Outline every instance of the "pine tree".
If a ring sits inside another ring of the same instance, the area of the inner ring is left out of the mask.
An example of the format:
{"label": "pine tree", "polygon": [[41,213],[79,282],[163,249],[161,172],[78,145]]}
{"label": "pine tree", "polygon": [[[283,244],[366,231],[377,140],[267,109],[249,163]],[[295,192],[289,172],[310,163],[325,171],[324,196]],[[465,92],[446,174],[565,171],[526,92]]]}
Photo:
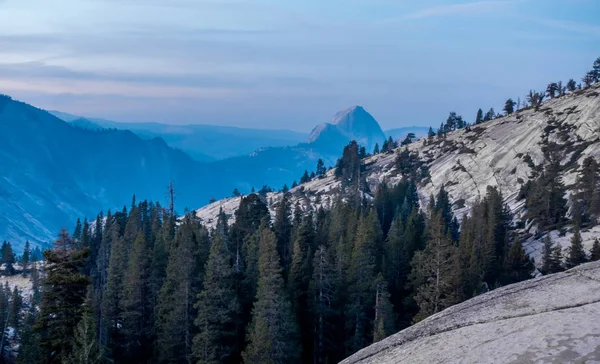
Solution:
{"label": "pine tree", "polygon": [[[1,335],[5,337],[8,335],[5,325],[9,317],[11,308],[10,305],[10,296],[11,292],[9,287],[4,285],[0,284],[0,319]],[[0,349],[0,359],[4,356],[3,352],[4,348]]]}
{"label": "pine tree", "polygon": [[555,266],[555,262],[553,260],[554,246],[550,237],[550,234],[547,234],[544,238],[543,242],[541,262],[541,270],[543,274],[547,274],[552,273],[552,267]]}
{"label": "pine tree", "polygon": [[566,93],[566,86],[563,86],[562,80],[557,83],[557,87],[558,97],[561,97],[565,95]]}
{"label": "pine tree", "polygon": [[311,267],[314,243],[314,231],[312,214],[308,214],[296,230],[294,239],[292,259],[291,265],[287,282],[293,310],[296,317],[299,323],[300,334],[303,339],[302,345],[304,349],[303,354],[303,359],[308,360],[310,357],[312,342],[311,337],[312,326],[310,320],[308,309],[308,294],[309,285],[312,274]]}
{"label": "pine tree", "polygon": [[37,266],[37,262],[32,263],[31,271],[32,293],[31,302],[33,305],[37,305],[40,301],[41,299],[40,284],[40,279],[39,272]]}
{"label": "pine tree", "polygon": [[274,232],[277,238],[277,249],[281,259],[281,263],[285,273],[287,272],[291,263],[292,249],[291,237],[292,231],[292,223],[290,219],[291,209],[291,205],[288,194],[284,194],[277,208],[273,225]]}
{"label": "pine tree", "polygon": [[63,363],[68,364],[99,364],[104,362],[103,354],[99,346],[97,339],[97,326],[91,310],[87,307],[85,308],[81,319],[75,328],[73,339],[73,347],[72,351],[68,357]]}
{"label": "pine tree", "polygon": [[506,113],[506,115],[509,115],[513,113],[514,112],[514,108],[516,104],[513,100],[509,98],[505,103],[504,110]]}
{"label": "pine tree", "polygon": [[324,163],[322,159],[319,159],[317,163],[316,171],[316,175],[320,178],[324,177],[327,171],[327,170]]}
{"label": "pine tree", "polygon": [[263,200],[257,194],[251,194],[241,199],[239,207],[235,214],[235,223],[232,225],[230,235],[230,251],[232,251],[234,268],[237,273],[243,272],[243,266],[245,259],[243,251],[246,237],[255,233],[259,228],[264,218],[270,217],[268,208]]}
{"label": "pine tree", "polygon": [[331,362],[335,353],[335,348],[333,344],[335,340],[335,330],[336,316],[340,314],[335,311],[335,288],[338,283],[339,278],[336,273],[332,254],[326,246],[320,246],[315,253],[312,264],[313,268],[313,275],[310,287],[311,305],[311,309],[313,318],[314,346],[313,352],[314,362],[318,364],[323,364]]}
{"label": "pine tree", "polygon": [[389,136],[387,142],[388,140],[388,151],[392,151],[396,148],[398,147],[398,143],[391,137],[393,136]]}
{"label": "pine tree", "polygon": [[593,71],[589,71],[582,79],[583,84],[584,82],[585,88],[589,88],[595,81],[595,72]]}
{"label": "pine tree", "polygon": [[457,129],[457,120],[458,116],[457,116],[456,112],[450,112],[449,116],[448,117],[444,126],[444,132],[447,133],[453,131]]}
{"label": "pine tree", "polygon": [[307,170],[305,170],[304,173],[300,179],[300,184],[308,183],[310,181],[310,177]]}
{"label": "pine tree", "polygon": [[493,120],[496,116],[496,114],[493,108],[490,108],[486,114],[485,115],[483,121],[488,121]]}
{"label": "pine tree", "polygon": [[590,251],[590,261],[595,261],[600,260],[600,243],[598,239],[599,238],[596,238],[593,243],[592,247]]}
{"label": "pine tree", "polygon": [[586,261],[586,257],[585,252],[583,248],[582,238],[581,238],[579,226],[576,225],[574,231],[573,235],[566,260],[567,268],[571,268],[583,263]]}
{"label": "pine tree", "polygon": [[[162,228],[157,231],[157,235],[151,254],[150,289],[150,295],[149,299],[152,307],[156,307],[158,304],[159,293],[164,283],[166,276],[166,270],[168,263],[168,256],[164,242],[166,238]],[[152,312],[153,323],[155,327],[156,315],[156,310]]]}
{"label": "pine tree", "polygon": [[73,242],[74,240],[77,244],[81,238],[82,232],[82,224],[80,219],[78,218],[76,222],[76,225],[73,232],[72,236]]}
{"label": "pine tree", "polygon": [[195,322],[198,332],[194,337],[193,346],[193,355],[198,363],[233,363],[240,359],[235,357],[236,349],[236,326],[240,309],[236,294],[235,274],[231,262],[231,257],[223,236],[216,234],[214,238],[206,268],[203,289],[197,297],[196,307],[199,311]]}
{"label": "pine tree", "polygon": [[122,347],[119,346],[122,342],[119,337],[119,331],[122,326],[122,318],[121,314],[122,306],[124,273],[127,265],[127,250],[125,238],[119,235],[119,225],[115,224],[111,227],[110,234],[112,235],[111,242],[109,263],[105,289],[102,296],[101,309],[101,319],[106,331],[107,341],[112,351],[112,357],[118,358],[121,353]]}
{"label": "pine tree", "polygon": [[460,287],[458,259],[458,250],[444,229],[444,222],[441,212],[433,212],[428,225],[428,239],[425,249],[416,253],[411,263],[412,267],[412,284],[416,291],[415,300],[420,310],[413,320],[418,322],[458,302]]}
{"label": "pine tree", "polygon": [[28,270],[30,261],[31,261],[31,250],[29,241],[26,241],[23,254],[21,259],[21,263],[24,271]]}
{"label": "pine tree", "polygon": [[446,192],[444,186],[442,185],[435,200],[435,210],[440,212],[443,219],[445,231],[448,231],[452,223],[453,218],[452,207],[450,201],[448,192]]}
{"label": "pine tree", "polygon": [[576,89],[576,83],[573,79],[569,79],[566,86],[568,91],[570,92],[574,92]]}
{"label": "pine tree", "polygon": [[554,98],[556,97],[556,93],[559,91],[559,87],[557,83],[553,82],[547,85],[546,93],[550,98]]}
{"label": "pine tree", "polygon": [[194,330],[194,320],[197,315],[193,306],[194,299],[200,291],[206,260],[205,251],[209,246],[208,233],[192,215],[186,215],[177,232],[170,251],[165,280],[158,297],[155,326],[156,334],[156,341],[155,348],[158,361],[170,363],[188,362],[192,353],[192,342]]}
{"label": "pine tree", "polygon": [[445,136],[444,129],[444,125],[443,121],[440,125],[440,126],[437,131],[437,138],[440,139],[444,138]]}
{"label": "pine tree", "polygon": [[359,149],[359,158],[362,159],[366,158],[367,156],[366,148],[363,146],[362,145]]}
{"label": "pine tree", "polygon": [[516,232],[514,238],[504,262],[502,283],[506,285],[530,279],[535,268],[533,260],[530,258],[524,250],[522,244],[518,238]]}
{"label": "pine tree", "polygon": [[600,57],[599,57],[594,61],[592,70],[594,74],[594,76],[596,81],[600,80]]}
{"label": "pine tree", "polygon": [[383,153],[387,153],[389,149],[388,141],[389,140],[385,139],[382,145],[381,152]]}
{"label": "pine tree", "polygon": [[141,231],[135,240],[131,249],[123,283],[123,296],[120,303],[122,322],[121,334],[124,345],[124,361],[130,361],[136,359],[148,358],[151,353],[150,346],[150,338],[152,333],[151,316],[152,310],[150,278],[150,258],[147,243],[144,235]]}
{"label": "pine tree", "polygon": [[387,288],[387,283],[380,273],[375,282],[375,316],[373,325],[374,331],[373,338],[373,342],[377,342],[387,337],[395,332],[393,307],[390,301],[390,295]]}
{"label": "pine tree", "polygon": [[5,272],[9,275],[15,274],[15,270],[13,265],[15,262],[15,256],[10,242],[4,241],[0,250],[1,255],[0,264],[5,264]]}
{"label": "pine tree", "polygon": [[384,245],[385,263],[385,276],[394,292],[401,292],[405,285],[410,261],[408,248],[405,243],[404,234],[404,227],[402,219],[398,214],[396,214]]}
{"label": "pine tree", "polygon": [[561,247],[558,244],[554,247],[553,252],[552,259],[552,263],[550,267],[550,272],[559,272],[563,270],[564,270],[563,265],[563,256]]}
{"label": "pine tree", "polygon": [[354,353],[372,342],[372,326],[373,318],[371,313],[374,306],[373,286],[378,269],[381,265],[380,258],[382,248],[381,244],[382,236],[376,212],[373,208],[367,217],[361,217],[352,252],[349,270],[349,283],[348,292],[349,298],[347,326],[349,339],[347,346]]}
{"label": "pine tree", "polygon": [[476,118],[475,120],[475,124],[479,124],[483,122],[483,112],[481,108],[479,108],[477,112]]}
{"label": "pine tree", "polygon": [[341,178],[344,186],[353,186],[359,182],[361,167],[361,160],[359,156],[359,148],[357,142],[352,140],[344,149],[341,159],[338,160],[335,172],[336,177]]}
{"label": "pine tree", "polygon": [[38,313],[36,307],[32,305],[26,312],[23,322],[23,326],[20,341],[20,347],[19,354],[17,358],[17,364],[24,364],[41,363],[45,362],[40,349],[40,340],[41,340],[39,331],[34,329],[34,325],[37,319]]}
{"label": "pine tree", "polygon": [[11,298],[10,302],[9,321],[9,326],[13,328],[15,337],[18,337],[22,321],[22,315],[21,311],[23,307],[23,299],[16,285],[15,285],[13,289]]}
{"label": "pine tree", "polygon": [[576,186],[578,192],[572,196],[574,204],[578,204],[579,210],[577,215],[574,211],[572,214],[574,220],[590,220],[595,223],[596,218],[600,213],[600,206],[599,202],[600,194],[599,188],[600,182],[600,167],[596,161],[592,156],[585,158],[581,166],[581,171],[577,178],[575,186]]}
{"label": "pine tree", "polygon": [[378,143],[376,143],[374,148],[373,153],[375,155],[380,153],[380,148]]}
{"label": "pine tree", "polygon": [[264,226],[260,232],[259,255],[259,275],[257,296],[252,313],[252,320],[248,328],[248,345],[242,355],[245,363],[256,363],[275,364],[294,363],[299,361],[299,349],[297,329],[290,304],[285,297],[283,283],[282,271],[276,249],[276,239],[274,233]]}
{"label": "pine tree", "polygon": [[89,283],[89,278],[80,273],[80,269],[84,267],[89,253],[88,249],[76,249],[67,231],[63,229],[54,245],[53,249],[45,250],[44,255],[46,262],[45,268],[46,276],[43,281],[44,291],[40,308],[40,319],[36,326],[41,336],[40,343],[44,357],[47,362],[57,363],[71,355],[73,332],[82,315],[83,305]]}

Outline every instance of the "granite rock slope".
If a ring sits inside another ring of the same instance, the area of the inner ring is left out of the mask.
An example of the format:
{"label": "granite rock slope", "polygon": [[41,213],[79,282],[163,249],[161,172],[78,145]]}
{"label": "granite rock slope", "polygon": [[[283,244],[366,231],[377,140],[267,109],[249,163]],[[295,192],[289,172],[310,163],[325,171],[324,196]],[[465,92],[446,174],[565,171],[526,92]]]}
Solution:
{"label": "granite rock slope", "polygon": [[600,361],[600,272],[600,261],[579,266],[568,271],[542,277],[503,287],[456,305],[356,353],[342,362],[341,364],[444,363],[596,363]]}

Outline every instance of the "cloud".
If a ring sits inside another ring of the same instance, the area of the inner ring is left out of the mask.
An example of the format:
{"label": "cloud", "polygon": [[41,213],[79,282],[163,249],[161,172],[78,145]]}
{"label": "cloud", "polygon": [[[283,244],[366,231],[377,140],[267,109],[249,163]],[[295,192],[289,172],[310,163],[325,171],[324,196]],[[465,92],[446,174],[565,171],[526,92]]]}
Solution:
{"label": "cloud", "polygon": [[582,22],[577,22],[561,20],[553,19],[545,19],[531,18],[527,20],[537,23],[541,25],[553,28],[575,33],[579,33],[590,36],[596,37],[600,37],[600,26],[596,25],[587,24]]}
{"label": "cloud", "polygon": [[249,92],[258,88],[276,88],[285,90],[287,88],[312,88],[326,86],[325,82],[311,78],[285,75],[260,76],[250,75],[193,73],[183,72],[178,73],[174,72],[125,73],[112,71],[78,71],[63,66],[49,65],[42,62],[24,62],[26,63],[4,64],[0,63],[0,78],[13,82],[4,84],[15,86],[20,80],[33,80],[33,83],[29,82],[24,83],[23,87],[30,87],[37,82],[43,88],[54,92],[65,92],[66,84],[86,92],[92,92],[94,88],[98,88],[100,93],[129,93],[143,95],[153,94],[160,95],[160,89],[180,94],[187,92],[204,96],[209,90],[215,90],[215,94],[223,94],[222,90],[226,89],[231,93]]}
{"label": "cloud", "polygon": [[499,10],[503,9],[512,4],[512,1],[500,1],[502,0],[495,1],[489,0],[491,1],[480,1],[465,3],[446,5],[431,7],[405,15],[403,19],[419,19],[442,16],[465,15],[476,15],[495,12]]}

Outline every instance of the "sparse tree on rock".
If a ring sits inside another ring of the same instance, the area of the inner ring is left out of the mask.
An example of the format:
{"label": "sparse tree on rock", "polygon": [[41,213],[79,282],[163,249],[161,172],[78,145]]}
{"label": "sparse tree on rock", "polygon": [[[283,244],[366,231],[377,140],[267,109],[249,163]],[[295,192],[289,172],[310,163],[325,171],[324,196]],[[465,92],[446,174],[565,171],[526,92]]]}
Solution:
{"label": "sparse tree on rock", "polygon": [[475,124],[479,124],[483,122],[484,121],[483,116],[483,112],[481,108],[479,108],[477,112],[476,118],[475,120]]}
{"label": "sparse tree on rock", "polygon": [[483,121],[489,121],[494,119],[496,115],[494,109],[492,108],[491,107],[485,115]]}
{"label": "sparse tree on rock", "polygon": [[508,116],[514,112],[514,107],[516,104],[513,100],[509,98],[505,103],[504,110]]}
{"label": "sparse tree on rock", "polygon": [[585,88],[589,88],[595,81],[596,75],[594,71],[589,71],[582,79],[583,84],[584,82]]}
{"label": "sparse tree on rock", "polygon": [[551,99],[554,98],[555,98],[556,94],[559,90],[559,87],[557,83],[553,82],[549,84],[548,85],[546,89],[546,93]]}
{"label": "sparse tree on rock", "polygon": [[305,170],[303,175],[302,176],[300,180],[300,184],[302,184],[306,183],[310,181],[310,177],[307,170]]}
{"label": "sparse tree on rock", "polygon": [[593,66],[593,70],[592,70],[594,73],[596,83],[599,79],[600,81],[600,57],[599,57],[594,61]]}
{"label": "sparse tree on rock", "polygon": [[324,177],[327,171],[327,170],[324,163],[322,159],[319,159],[317,163],[316,171],[316,175],[320,178]]}
{"label": "sparse tree on rock", "polygon": [[428,139],[430,140],[434,138],[436,134],[432,128],[433,127],[429,127],[428,135]]}

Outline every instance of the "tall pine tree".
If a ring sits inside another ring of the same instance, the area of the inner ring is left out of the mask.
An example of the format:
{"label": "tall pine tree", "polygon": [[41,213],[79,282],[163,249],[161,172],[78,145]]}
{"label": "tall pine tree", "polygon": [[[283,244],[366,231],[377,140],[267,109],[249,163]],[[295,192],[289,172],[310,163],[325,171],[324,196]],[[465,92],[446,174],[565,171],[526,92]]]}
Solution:
{"label": "tall pine tree", "polygon": [[236,325],[239,318],[240,308],[237,300],[236,291],[235,273],[231,263],[231,257],[222,235],[216,233],[212,244],[204,278],[203,289],[198,296],[196,307],[198,311],[198,315],[195,321],[198,331],[194,338],[193,345],[193,356],[198,363],[208,364],[215,363],[235,363],[239,361],[237,355]]}
{"label": "tall pine tree", "polygon": [[300,354],[300,347],[298,337],[298,329],[293,314],[290,303],[285,295],[280,260],[276,250],[276,238],[273,232],[267,227],[263,227],[260,232],[259,255],[259,275],[257,295],[252,314],[252,320],[248,328],[248,344],[243,353],[243,359],[245,363],[285,364],[299,362]]}
{"label": "tall pine tree", "polygon": [[49,363],[59,363],[70,356],[73,347],[72,338],[73,332],[83,313],[83,304],[85,300],[87,288],[90,282],[88,278],[80,272],[85,265],[89,254],[89,249],[77,249],[67,231],[63,228],[54,244],[54,248],[44,251],[44,257],[46,261],[45,270],[46,276],[43,281],[44,291],[40,308],[40,317],[36,326],[40,334],[40,343],[44,360]]}

